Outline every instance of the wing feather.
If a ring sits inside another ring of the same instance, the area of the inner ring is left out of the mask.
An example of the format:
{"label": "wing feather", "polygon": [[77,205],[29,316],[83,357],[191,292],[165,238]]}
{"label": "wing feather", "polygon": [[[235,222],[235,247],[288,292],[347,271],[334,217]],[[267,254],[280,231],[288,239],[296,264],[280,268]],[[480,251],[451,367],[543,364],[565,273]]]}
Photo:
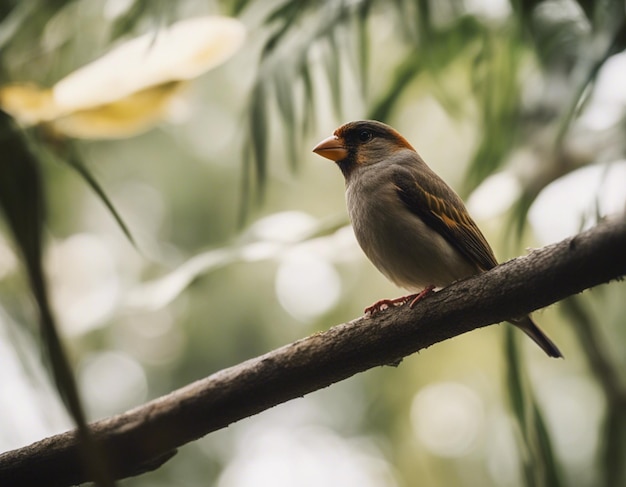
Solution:
{"label": "wing feather", "polygon": [[431,177],[418,182],[409,170],[405,168],[394,173],[394,183],[397,189],[398,196],[408,210],[421,218],[427,225],[440,234],[467,259],[483,271],[495,267],[498,263],[489,244],[480,230],[467,211],[461,198],[442,180],[421,161]]}

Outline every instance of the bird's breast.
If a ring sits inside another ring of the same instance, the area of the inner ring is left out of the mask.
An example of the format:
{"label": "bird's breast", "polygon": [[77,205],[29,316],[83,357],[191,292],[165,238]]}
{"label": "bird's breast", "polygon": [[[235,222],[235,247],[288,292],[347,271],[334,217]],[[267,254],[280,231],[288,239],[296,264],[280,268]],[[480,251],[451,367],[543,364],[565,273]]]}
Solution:
{"label": "bird's breast", "polygon": [[386,277],[399,286],[412,291],[418,291],[429,285],[443,287],[454,281],[476,273],[476,267],[470,263],[443,237],[429,226],[418,216],[409,210],[399,198],[394,184],[376,184],[376,178],[361,178],[349,182],[346,189],[346,200],[349,214],[357,241],[369,259]]}

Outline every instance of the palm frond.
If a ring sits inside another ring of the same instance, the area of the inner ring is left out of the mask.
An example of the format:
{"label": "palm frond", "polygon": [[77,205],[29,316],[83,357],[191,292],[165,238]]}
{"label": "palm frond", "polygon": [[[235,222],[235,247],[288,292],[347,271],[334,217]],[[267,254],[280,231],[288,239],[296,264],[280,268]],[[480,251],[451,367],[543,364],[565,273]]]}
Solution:
{"label": "palm frond", "polygon": [[[276,104],[285,135],[284,141],[287,145],[292,169],[297,168],[298,134],[304,134],[314,123],[315,117],[314,100],[317,92],[311,71],[312,52],[322,55],[322,64],[327,75],[334,108],[337,115],[341,114],[342,75],[343,37],[346,31],[357,38],[356,42],[361,52],[359,64],[361,73],[365,72],[367,48],[360,45],[365,38],[366,16],[372,0],[364,0],[358,3],[338,0],[321,5],[314,2],[289,0],[281,4],[268,15],[264,23],[274,29],[262,48],[258,76],[250,96],[249,109],[248,134],[245,151],[251,151],[255,164],[248,166],[255,169],[257,186],[262,195],[266,180],[269,144],[268,139],[271,134],[271,105]],[[359,25],[360,35],[354,32],[353,24]]]}

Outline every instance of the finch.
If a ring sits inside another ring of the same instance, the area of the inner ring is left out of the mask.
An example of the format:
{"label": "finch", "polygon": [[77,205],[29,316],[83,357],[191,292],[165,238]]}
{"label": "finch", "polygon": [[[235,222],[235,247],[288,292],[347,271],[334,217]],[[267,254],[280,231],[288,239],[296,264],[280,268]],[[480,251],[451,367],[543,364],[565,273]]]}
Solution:
{"label": "finch", "polygon": [[[387,306],[411,301],[411,306],[437,288],[445,287],[451,283],[491,269],[498,264],[491,247],[469,214],[461,198],[436,174],[426,164],[406,139],[390,126],[376,121],[354,121],[341,126],[329,137],[319,143],[312,151],[335,162],[345,177],[347,207],[357,241],[368,258],[380,272],[395,284],[416,294],[390,300],[382,300],[367,308],[366,312],[375,313]],[[549,357],[563,357],[558,348],[538,327],[529,316],[510,320],[513,324],[525,332]]]}

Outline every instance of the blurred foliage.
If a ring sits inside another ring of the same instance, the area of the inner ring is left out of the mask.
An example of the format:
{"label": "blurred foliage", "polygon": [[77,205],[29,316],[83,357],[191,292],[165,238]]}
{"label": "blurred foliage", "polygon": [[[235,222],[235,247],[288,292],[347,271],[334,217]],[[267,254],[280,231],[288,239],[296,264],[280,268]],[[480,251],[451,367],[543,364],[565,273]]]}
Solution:
{"label": "blurred foliage", "polygon": [[[5,224],[0,235],[0,333],[14,322],[28,328],[35,315],[26,296],[29,284],[41,313],[42,335],[60,394],[82,422],[68,364],[74,365],[90,418],[114,414],[212,372],[357,315],[366,304],[394,290],[366,266],[345,229],[340,175],[325,166],[308,166],[309,146],[347,119],[373,118],[392,124],[419,146],[433,166],[466,197],[495,175],[510,174],[521,189],[509,208],[483,223],[492,243],[502,232],[518,254],[523,246],[537,244],[527,226],[528,212],[547,188],[577,169],[621,161],[625,154],[624,114],[598,128],[584,123],[583,116],[593,106],[599,74],[626,46],[624,1],[531,0],[493,1],[376,0],[168,2],[110,0],[106,2],[22,0],[0,4],[0,84],[31,83],[47,87],[125,40],[184,18],[219,13],[238,16],[249,28],[246,46],[231,62],[191,83],[184,119],[124,140],[71,140],[42,125],[24,132],[2,113],[0,139],[3,156],[0,195]],[[264,485],[263,471],[279,459],[286,485],[335,485],[343,475],[364,486],[429,485],[619,485],[626,482],[626,423],[624,401],[624,284],[615,283],[543,312],[539,319],[547,327],[566,352],[567,361],[550,361],[516,343],[517,331],[508,327],[501,357],[493,329],[472,333],[405,360],[399,369],[372,371],[195,442],[155,473],[121,482],[125,485]],[[10,449],[70,425],[49,416],[54,397],[32,392],[0,400],[6,422],[0,446]],[[10,424],[29,425],[37,422],[19,408],[22,403],[40,404],[43,427],[11,433]],[[31,373],[2,378],[43,391]],[[55,311],[69,354],[63,354],[50,307]],[[1,333],[0,340],[21,349],[11,332]],[[27,280],[17,271],[16,254],[23,260]],[[578,210],[563,203],[563,218]],[[32,336],[30,353],[37,355],[38,341]],[[6,242],[12,238],[18,251],[14,254]],[[271,485],[283,485],[273,472]]]}
{"label": "blurred foliage", "polygon": [[538,405],[533,391],[526,383],[526,377],[521,368],[523,362],[519,354],[519,348],[516,344],[516,338],[510,326],[506,331],[506,351],[508,367],[506,383],[511,407],[521,430],[522,441],[519,448],[527,454],[523,455],[523,472],[526,485],[548,485],[556,487],[563,485],[562,480],[553,450],[551,439],[546,429],[544,417]]}
{"label": "blurred foliage", "polygon": [[42,233],[44,221],[44,194],[38,161],[29,147],[26,139],[8,115],[0,110],[0,146],[3,152],[3,160],[0,169],[0,206],[7,220],[9,228],[22,257],[33,297],[37,305],[40,329],[43,346],[55,384],[79,430],[79,435],[85,446],[85,460],[91,473],[101,486],[113,485],[89,432],[85,415],[80,399],[75,379],[59,336],[48,296],[47,282],[43,268],[42,249]]}

